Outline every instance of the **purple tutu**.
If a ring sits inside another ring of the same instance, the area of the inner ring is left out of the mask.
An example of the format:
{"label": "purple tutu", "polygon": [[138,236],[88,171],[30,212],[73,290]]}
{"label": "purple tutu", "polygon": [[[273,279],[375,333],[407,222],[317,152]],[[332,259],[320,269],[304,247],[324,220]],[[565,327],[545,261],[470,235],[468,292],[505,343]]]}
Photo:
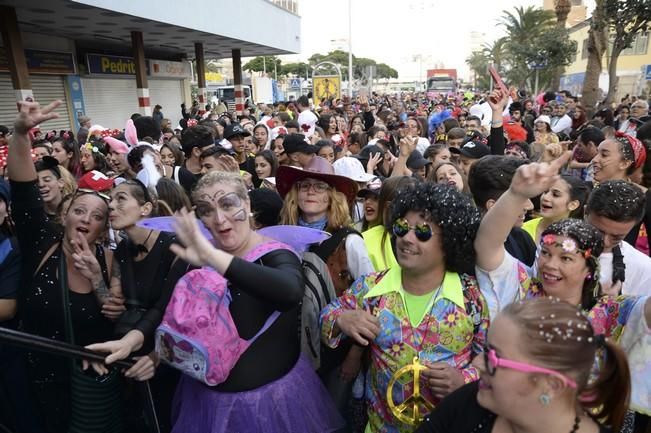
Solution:
{"label": "purple tutu", "polygon": [[344,423],[329,395],[308,361],[301,357],[295,366],[286,375],[271,383],[250,391],[230,393],[218,392],[187,376],[183,375],[180,381],[174,398],[172,419],[173,425],[172,433],[319,433],[334,432],[343,427]]}

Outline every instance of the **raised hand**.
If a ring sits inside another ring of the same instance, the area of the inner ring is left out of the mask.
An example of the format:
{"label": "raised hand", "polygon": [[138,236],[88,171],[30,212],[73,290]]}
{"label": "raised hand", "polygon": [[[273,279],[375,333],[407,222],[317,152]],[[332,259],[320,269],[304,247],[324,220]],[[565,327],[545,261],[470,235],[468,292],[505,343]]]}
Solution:
{"label": "raised hand", "polygon": [[500,90],[501,89],[494,89],[490,94],[487,101],[492,110],[502,113],[504,110],[508,102],[509,94]]}
{"label": "raised hand", "polygon": [[369,159],[367,163],[367,173],[370,174],[374,174],[374,171],[382,160],[383,158],[382,154],[378,152],[376,153],[371,153]]}
{"label": "raised hand", "polygon": [[550,163],[533,163],[520,166],[517,170],[511,182],[510,191],[514,194],[526,198],[536,197],[549,189],[554,182],[558,180],[560,170],[571,158],[572,152],[567,152]]}
{"label": "raised hand", "polygon": [[408,158],[411,153],[416,149],[418,141],[418,137],[405,137],[400,140],[400,156]]}
{"label": "raised hand", "polygon": [[78,232],[77,238],[71,240],[71,244],[73,248],[73,253],[72,255],[74,267],[86,278],[90,281],[94,281],[102,277],[100,264],[98,262],[94,252],[90,249],[87,241],[84,235]]}
{"label": "raised hand", "polygon": [[59,100],[55,100],[44,108],[41,108],[40,104],[36,102],[18,101],[19,113],[14,122],[14,130],[16,134],[27,134],[29,130],[48,120],[54,119],[59,117],[59,115],[53,111],[63,103]]}
{"label": "raised hand", "polygon": [[212,244],[205,238],[200,229],[194,213],[183,209],[175,214],[175,231],[183,246],[176,244],[170,245],[170,250],[182,259],[196,266],[203,266],[207,264],[210,256],[215,250]]}

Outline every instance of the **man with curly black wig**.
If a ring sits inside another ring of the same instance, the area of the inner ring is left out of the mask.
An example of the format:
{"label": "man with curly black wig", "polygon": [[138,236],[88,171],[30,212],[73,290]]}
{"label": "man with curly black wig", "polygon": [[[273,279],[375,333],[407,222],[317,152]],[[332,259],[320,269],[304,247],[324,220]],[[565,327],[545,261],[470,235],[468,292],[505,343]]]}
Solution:
{"label": "man with curly black wig", "polygon": [[[371,347],[371,362],[367,392],[370,431],[392,433],[411,432],[425,414],[444,397],[464,384],[478,379],[477,372],[470,362],[480,352],[485,340],[488,323],[488,310],[474,277],[466,273],[473,269],[475,256],[473,244],[481,216],[469,198],[451,186],[421,183],[399,191],[391,206],[387,229],[391,235],[399,266],[361,277],[340,297],[327,306],[322,313],[322,337],[330,347],[336,347],[344,337],[353,338],[359,345]],[[416,372],[425,378],[429,386],[415,390],[413,381]],[[410,416],[399,409],[414,404],[417,412],[409,409]]]}

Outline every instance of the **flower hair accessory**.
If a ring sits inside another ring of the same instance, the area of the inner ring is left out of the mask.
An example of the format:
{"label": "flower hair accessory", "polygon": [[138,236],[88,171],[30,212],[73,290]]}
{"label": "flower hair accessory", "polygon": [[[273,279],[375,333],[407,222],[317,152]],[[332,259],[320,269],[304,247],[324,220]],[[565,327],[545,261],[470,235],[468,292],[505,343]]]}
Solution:
{"label": "flower hair accessory", "polygon": [[82,147],[84,148],[91,151],[93,153],[99,153],[99,148],[91,143],[89,142],[88,142]]}
{"label": "flower hair accessory", "polygon": [[553,234],[548,234],[543,236],[541,240],[541,244],[547,246],[555,246],[561,248],[564,252],[569,253],[578,253],[586,259],[591,258],[591,249],[589,248],[585,250],[580,249],[577,245],[576,241],[570,238],[566,238],[561,243],[557,235]]}
{"label": "flower hair accessory", "polygon": [[196,119],[189,119],[187,122],[187,127],[190,128],[196,126],[198,122],[197,121]]}

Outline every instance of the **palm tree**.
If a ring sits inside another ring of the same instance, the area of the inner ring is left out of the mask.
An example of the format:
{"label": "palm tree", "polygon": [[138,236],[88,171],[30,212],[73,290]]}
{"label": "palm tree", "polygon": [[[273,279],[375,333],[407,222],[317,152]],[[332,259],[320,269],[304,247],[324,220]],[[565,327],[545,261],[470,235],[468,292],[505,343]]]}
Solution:
{"label": "palm tree", "polygon": [[[557,21],[557,25],[560,29],[564,29],[566,25],[567,19],[572,7],[571,0],[554,0],[554,11],[556,15]],[[560,66],[554,70],[552,77],[550,86],[552,91],[558,91],[560,86],[560,82],[561,76],[564,71],[564,67]]]}
{"label": "palm tree", "polygon": [[507,32],[506,40],[504,43],[504,48],[511,67],[507,75],[511,82],[522,88],[526,87],[527,81],[532,78],[533,72],[528,63],[535,54],[531,52],[533,48],[529,42],[537,39],[554,26],[554,12],[529,6],[525,9],[524,7],[515,7],[515,13],[505,10],[498,23],[504,27]]}

